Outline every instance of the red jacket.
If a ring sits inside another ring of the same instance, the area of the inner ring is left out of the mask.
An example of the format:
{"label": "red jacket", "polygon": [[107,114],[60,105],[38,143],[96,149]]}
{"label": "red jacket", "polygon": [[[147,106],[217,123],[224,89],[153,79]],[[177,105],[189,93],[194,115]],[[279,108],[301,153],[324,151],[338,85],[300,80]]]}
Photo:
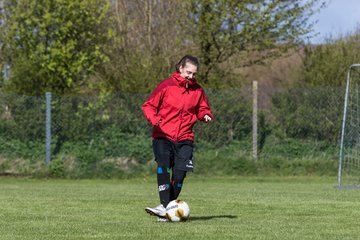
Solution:
{"label": "red jacket", "polygon": [[155,89],[147,99],[142,106],[142,109],[146,118],[153,126],[153,139],[160,137],[164,137],[176,142],[186,140],[194,140],[194,134],[192,129],[197,120],[204,121],[204,117],[206,114],[213,118],[205,93],[201,86],[194,81],[190,81],[180,76],[179,72],[175,72],[167,79],[162,81]]}

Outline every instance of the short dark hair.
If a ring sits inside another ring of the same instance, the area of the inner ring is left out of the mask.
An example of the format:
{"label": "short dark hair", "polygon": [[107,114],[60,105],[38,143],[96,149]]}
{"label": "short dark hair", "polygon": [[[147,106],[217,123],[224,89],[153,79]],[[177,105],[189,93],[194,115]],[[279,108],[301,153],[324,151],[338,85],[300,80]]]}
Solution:
{"label": "short dark hair", "polygon": [[176,71],[179,71],[180,66],[181,67],[183,67],[187,64],[185,63],[189,63],[195,66],[199,69],[200,65],[200,64],[197,58],[191,55],[184,55],[186,56],[182,57],[180,61],[175,65]]}

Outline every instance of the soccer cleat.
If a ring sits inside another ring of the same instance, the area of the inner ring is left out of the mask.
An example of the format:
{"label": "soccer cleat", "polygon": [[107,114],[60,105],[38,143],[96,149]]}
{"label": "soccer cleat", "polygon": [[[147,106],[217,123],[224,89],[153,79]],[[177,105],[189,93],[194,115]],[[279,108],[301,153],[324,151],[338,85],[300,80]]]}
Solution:
{"label": "soccer cleat", "polygon": [[156,216],[160,218],[165,218],[166,216],[166,211],[165,207],[161,204],[160,205],[154,208],[148,208],[150,207],[145,208],[145,211],[149,214],[153,216]]}
{"label": "soccer cleat", "polygon": [[170,222],[168,221],[170,220],[165,217],[158,217],[157,221],[160,222]]}

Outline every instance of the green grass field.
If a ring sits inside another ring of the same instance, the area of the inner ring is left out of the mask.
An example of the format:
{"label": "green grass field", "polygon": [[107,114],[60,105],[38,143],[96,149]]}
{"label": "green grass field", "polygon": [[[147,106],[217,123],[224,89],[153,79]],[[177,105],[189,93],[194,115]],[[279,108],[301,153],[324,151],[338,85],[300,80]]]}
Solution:
{"label": "green grass field", "polygon": [[191,208],[191,220],[184,223],[166,223],[156,222],[156,218],[147,215],[143,209],[147,206],[155,206],[159,202],[156,190],[155,176],[143,179],[121,180],[47,180],[0,178],[0,239],[47,239],[179,239],[342,239],[359,239],[360,220],[360,189],[335,189],[336,178],[324,177],[303,177],[203,178],[191,174],[186,180],[181,198],[188,202]]}

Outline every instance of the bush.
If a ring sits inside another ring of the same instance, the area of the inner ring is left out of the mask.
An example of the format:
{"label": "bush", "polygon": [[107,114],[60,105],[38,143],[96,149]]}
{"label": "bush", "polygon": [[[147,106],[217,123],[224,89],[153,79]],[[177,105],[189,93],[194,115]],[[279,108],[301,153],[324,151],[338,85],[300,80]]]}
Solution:
{"label": "bush", "polygon": [[275,117],[275,123],[278,133],[284,134],[285,139],[286,138],[311,139],[321,141],[325,140],[331,142],[332,144],[336,144],[339,138],[339,134],[341,127],[343,100],[343,91],[338,88],[322,87],[320,88],[292,88],[276,94],[272,97],[273,109],[273,114]]}
{"label": "bush", "polygon": [[213,121],[209,124],[197,123],[194,130],[196,140],[200,142],[207,142],[215,147],[225,146],[234,141],[240,141],[248,137],[251,132],[251,109],[250,104],[243,95],[239,89],[225,89],[227,90],[215,91],[215,90],[207,92],[207,96],[214,115]]}
{"label": "bush", "polygon": [[21,96],[13,94],[4,94],[0,92],[0,127],[1,137],[5,138],[9,140],[14,139],[18,139],[24,142],[27,141],[36,141],[44,139],[45,135],[45,102],[44,97],[37,97]]}
{"label": "bush", "polygon": [[220,148],[213,148],[208,145],[198,148],[195,154],[195,172],[206,175],[281,175],[285,176],[292,175],[336,175],[337,171],[337,157],[338,150],[336,145],[331,145],[323,141],[316,142],[307,140],[308,141],[290,139],[280,140],[272,135],[267,140],[267,142],[257,161],[253,160],[251,154],[251,146],[250,141],[242,142],[236,142]]}

